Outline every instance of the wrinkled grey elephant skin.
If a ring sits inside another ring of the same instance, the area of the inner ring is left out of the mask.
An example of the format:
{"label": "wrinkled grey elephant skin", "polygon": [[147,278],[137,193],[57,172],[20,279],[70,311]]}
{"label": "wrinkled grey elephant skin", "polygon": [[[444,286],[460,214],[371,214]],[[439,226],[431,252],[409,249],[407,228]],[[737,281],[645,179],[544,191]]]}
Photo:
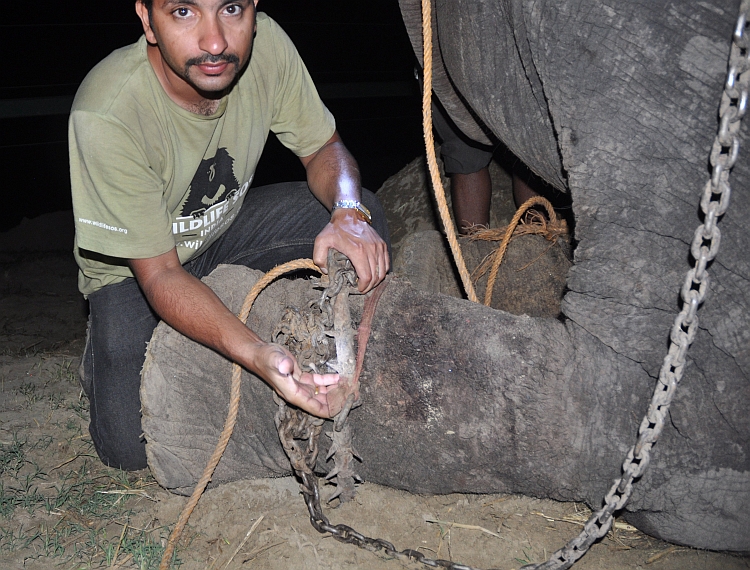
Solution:
{"label": "wrinkled grey elephant skin", "polygon": [[[706,160],[717,128],[717,115],[738,1],[606,2],[599,0],[440,0],[435,3],[435,27],[445,76],[439,89],[457,88],[447,111],[464,108],[463,124],[481,134],[481,122],[537,173],[572,194],[577,246],[559,321],[519,317],[395,285],[384,294],[377,312],[362,379],[365,405],[354,412],[356,446],[366,459],[361,472],[369,480],[421,492],[502,491],[585,502],[597,508],[634,440],[666,350],[684,276],[691,265],[688,248],[699,219],[698,199],[709,174]],[[730,208],[721,221],[721,251],[709,269],[712,280],[696,337],[664,431],[643,479],[637,482],[625,516],[639,528],[669,541],[705,548],[750,551],[750,234],[750,142],[746,141],[731,177],[733,189]],[[163,458],[161,476],[179,474],[171,488],[192,487],[210,452],[195,451],[212,446],[227,408],[229,364],[199,346],[187,361],[176,338],[162,346],[170,355],[148,360],[154,383],[144,382],[144,423],[152,468]],[[269,389],[248,375],[239,426],[215,480],[288,473],[273,427]],[[401,0],[409,35],[417,37],[416,1]],[[223,295],[241,301],[246,285],[231,287],[226,275]],[[156,428],[172,432],[170,442],[153,436]],[[298,305],[299,291],[280,301]],[[202,420],[203,413],[215,418],[218,427]]]}
{"label": "wrinkled grey elephant skin", "polygon": [[[442,59],[435,64],[448,77],[435,87],[440,100],[458,99],[535,172],[556,186],[566,184],[572,196],[578,243],[562,308],[567,331],[584,330],[566,350],[585,353],[598,343],[614,358],[628,358],[653,384],[666,351],[669,331],[679,306],[678,291],[692,262],[688,248],[699,221],[699,196],[709,176],[707,157],[717,130],[717,115],[739,1],[713,1],[489,0],[434,0],[434,32]],[[696,514],[710,509],[732,521],[727,507],[735,502],[737,485],[750,474],[750,242],[750,166],[746,125],[742,150],[731,177],[733,190],[730,209],[721,221],[721,251],[709,270],[712,279],[707,299],[699,314],[701,328],[689,353],[685,373],[649,470],[635,488],[632,504],[639,513],[630,517],[637,525],[671,541],[717,548],[749,548],[750,526],[743,526],[741,542],[730,542]],[[416,52],[421,52],[419,0],[400,0],[403,16]],[[696,521],[691,533],[664,514],[670,502]],[[628,378],[599,373],[596,382],[622,386],[631,385]],[[610,409],[611,418],[643,415],[643,408]],[[448,103],[447,110],[460,119],[461,109]],[[549,341],[541,337],[528,340],[539,345]],[[664,469],[666,455],[673,458],[670,469]],[[550,488],[537,491],[552,495]]]}
{"label": "wrinkled grey elephant skin", "polygon": [[[355,446],[365,460],[358,468],[365,480],[421,493],[508,492],[599,505],[633,439],[654,382],[640,364],[613,351],[575,323],[513,315],[444,295],[418,291],[406,282],[395,278],[387,287],[377,307],[360,380],[363,405],[352,412]],[[190,341],[162,322],[151,339],[144,368],[141,395],[149,465],[160,484],[181,493],[190,493],[214,448],[226,416],[232,365],[214,352]],[[628,507],[631,520],[642,529],[680,543],[715,549],[750,550],[750,479],[748,473],[700,447],[681,446],[673,439],[658,443],[658,454]],[[274,429],[271,389],[254,376],[244,372],[241,404],[237,426],[212,482],[289,474],[289,468]],[[306,282],[281,280],[259,296],[248,323],[264,338],[269,338],[286,305],[301,307],[319,295]],[[239,312],[245,295],[261,274],[242,267],[221,266],[205,280],[234,312]],[[362,313],[362,296],[352,298],[354,319]],[[682,402],[690,402],[693,390],[686,390]],[[331,469],[319,460],[321,470]]]}

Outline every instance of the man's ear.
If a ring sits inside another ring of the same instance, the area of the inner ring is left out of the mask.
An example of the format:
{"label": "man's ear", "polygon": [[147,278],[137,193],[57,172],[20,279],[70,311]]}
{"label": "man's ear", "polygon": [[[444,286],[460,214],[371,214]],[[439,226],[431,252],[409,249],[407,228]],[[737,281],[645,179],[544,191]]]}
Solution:
{"label": "man's ear", "polygon": [[148,10],[144,3],[140,0],[136,0],[135,5],[135,10],[138,16],[141,20],[144,32],[147,42],[153,45],[157,43],[155,35],[151,27],[150,15]]}

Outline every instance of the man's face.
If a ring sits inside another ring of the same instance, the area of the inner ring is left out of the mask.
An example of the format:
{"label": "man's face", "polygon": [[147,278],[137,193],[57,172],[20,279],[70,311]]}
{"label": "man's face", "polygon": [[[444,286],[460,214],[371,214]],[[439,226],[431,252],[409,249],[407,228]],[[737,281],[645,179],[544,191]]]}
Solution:
{"label": "man's face", "polygon": [[140,1],[136,1],[136,10],[143,23],[147,41],[158,48],[158,56],[164,64],[164,74],[172,89],[182,97],[190,98],[193,94],[202,97],[213,97],[220,94],[229,87],[249,60],[255,29],[255,0],[154,0],[151,16]]}

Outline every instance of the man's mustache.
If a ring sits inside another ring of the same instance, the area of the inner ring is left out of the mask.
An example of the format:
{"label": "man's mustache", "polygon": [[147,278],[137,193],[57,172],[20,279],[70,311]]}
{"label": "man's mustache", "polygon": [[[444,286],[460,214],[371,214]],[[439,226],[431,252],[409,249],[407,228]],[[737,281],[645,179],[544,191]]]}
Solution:
{"label": "man's mustache", "polygon": [[239,64],[239,57],[235,54],[228,53],[230,54],[211,55],[213,54],[205,54],[201,56],[189,59],[184,66],[187,68],[191,66],[200,65],[207,63],[213,64],[224,63],[224,62],[237,65]]}

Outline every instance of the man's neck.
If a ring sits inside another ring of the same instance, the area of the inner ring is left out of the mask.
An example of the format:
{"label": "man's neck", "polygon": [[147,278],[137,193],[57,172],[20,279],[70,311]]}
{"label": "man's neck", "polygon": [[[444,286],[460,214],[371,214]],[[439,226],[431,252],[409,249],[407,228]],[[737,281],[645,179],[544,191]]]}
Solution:
{"label": "man's neck", "polygon": [[179,105],[183,108],[193,113],[205,116],[210,116],[216,113],[221,102],[221,99],[204,99],[195,104],[189,104]]}

